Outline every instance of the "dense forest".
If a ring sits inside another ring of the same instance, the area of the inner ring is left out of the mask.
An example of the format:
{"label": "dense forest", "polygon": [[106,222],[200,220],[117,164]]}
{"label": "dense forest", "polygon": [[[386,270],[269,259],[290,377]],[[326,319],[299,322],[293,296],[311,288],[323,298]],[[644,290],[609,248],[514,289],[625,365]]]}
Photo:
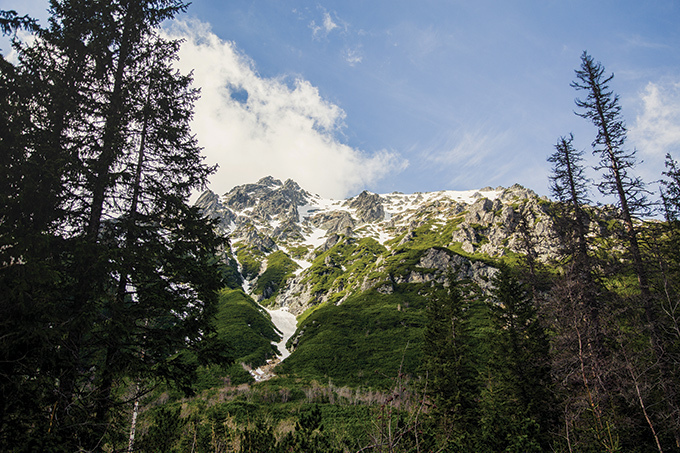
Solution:
{"label": "dense forest", "polygon": [[[0,447],[3,451],[380,452],[680,452],[680,168],[669,154],[657,193],[635,174],[636,152],[628,147],[624,115],[605,67],[584,51],[571,87],[577,92],[576,114],[592,124],[598,181],[587,179],[584,152],[574,147],[571,133],[559,138],[549,156],[552,201],[540,201],[560,248],[550,260],[543,259],[536,217],[522,214],[514,229],[521,252],[498,257],[466,252],[450,242],[460,218],[435,231],[427,221],[386,244],[343,236],[325,250],[312,251],[313,290],[329,297],[298,317],[298,335],[288,343],[295,352],[275,369],[277,377],[257,383],[243,366],[263,364],[275,355],[271,342],[280,338],[265,311],[241,288],[242,276],[260,269],[255,251],[244,246],[233,255],[229,238],[217,232],[217,223],[188,202],[191,192],[204,188],[215,168],[205,165],[190,126],[199,89],[173,67],[180,43],[162,38],[159,25],[188,8],[179,0],[132,1],[51,0],[48,27],[13,11],[0,11],[1,32],[12,37],[17,61],[0,58]],[[484,285],[450,271],[442,281],[399,279],[419,264],[428,249],[496,270]],[[290,256],[281,251],[269,254],[267,272],[254,291],[275,293],[296,267]],[[349,289],[358,274],[376,283],[334,298],[338,285]],[[598,206],[590,200],[596,194],[615,202]],[[384,262],[384,272],[367,275],[375,262]],[[16,40],[18,30],[30,32],[35,40]],[[527,213],[517,201],[516,213]]]}

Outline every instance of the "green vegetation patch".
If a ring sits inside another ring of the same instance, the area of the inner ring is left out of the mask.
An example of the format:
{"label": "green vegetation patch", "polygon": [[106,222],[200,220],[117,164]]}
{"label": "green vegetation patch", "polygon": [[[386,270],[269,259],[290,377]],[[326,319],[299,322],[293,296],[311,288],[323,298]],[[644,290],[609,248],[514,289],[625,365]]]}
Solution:
{"label": "green vegetation patch", "polygon": [[259,274],[261,268],[261,264],[265,257],[264,253],[254,247],[247,246],[239,243],[236,252],[237,258],[242,267],[242,274],[247,280],[251,280]]}
{"label": "green vegetation patch", "polygon": [[396,247],[409,234],[409,240],[405,245],[411,248],[422,250],[428,249],[434,247],[445,247],[451,242],[452,234],[464,220],[464,216],[460,215],[450,219],[445,223],[434,219],[428,220],[411,231],[386,242],[389,247]]}
{"label": "green vegetation patch", "polygon": [[368,291],[351,297],[338,306],[327,304],[310,313],[301,323],[299,330],[304,332],[294,353],[277,367],[277,372],[293,374],[308,379],[331,380],[338,385],[359,385],[387,388],[398,373],[403,359],[403,372],[415,373],[419,365],[423,331],[426,321],[424,310],[425,300],[417,291],[418,285],[405,285],[393,294],[381,294],[374,291]]}
{"label": "green vegetation patch", "polygon": [[288,247],[288,252],[291,257],[297,259],[301,259],[305,257],[310,251],[312,248],[312,246],[306,245],[300,245],[296,246],[292,246]]}
{"label": "green vegetation patch", "polygon": [[344,237],[328,251],[317,256],[307,274],[303,283],[312,283],[312,294],[331,294],[329,300],[335,302],[348,294],[350,290],[356,290],[358,285],[374,266],[380,256],[386,255],[387,249],[373,238],[364,238],[360,239]]}
{"label": "green vegetation patch", "polygon": [[233,290],[225,289],[220,292],[219,306],[216,316],[216,329],[219,335],[227,341],[237,364],[243,362],[254,367],[262,365],[276,353],[275,348],[270,342],[279,341],[280,337],[266,312],[241,290]]}
{"label": "green vegetation patch", "polygon": [[258,279],[253,291],[254,294],[261,294],[267,299],[274,298],[288,278],[292,277],[295,270],[300,267],[282,251],[277,251],[267,256],[267,268]]}

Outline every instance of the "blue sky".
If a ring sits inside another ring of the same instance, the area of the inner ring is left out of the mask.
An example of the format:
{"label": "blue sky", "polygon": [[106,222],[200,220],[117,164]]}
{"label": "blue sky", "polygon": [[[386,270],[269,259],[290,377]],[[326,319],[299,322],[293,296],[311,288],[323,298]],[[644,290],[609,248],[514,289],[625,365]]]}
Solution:
{"label": "blue sky", "polygon": [[[629,146],[636,149],[641,163],[636,170],[649,184],[661,176],[666,151],[680,159],[680,4],[677,0],[640,1],[554,0],[533,1],[357,0],[307,2],[296,0],[197,0],[175,22],[164,25],[166,35],[186,38],[178,65],[183,71],[194,70],[195,81],[204,94],[196,107],[194,129],[210,163],[221,165],[209,187],[219,193],[269,174],[281,179],[292,178],[311,191],[330,197],[352,196],[364,189],[382,193],[509,186],[516,182],[547,196],[549,165],[546,161],[559,137],[574,132],[576,146],[589,152],[596,130],[574,114],[574,98],[580,95],[569,86],[584,49],[616,76],[610,86],[618,93],[629,132]],[[15,9],[45,19],[45,0],[0,0],[0,9]]]}

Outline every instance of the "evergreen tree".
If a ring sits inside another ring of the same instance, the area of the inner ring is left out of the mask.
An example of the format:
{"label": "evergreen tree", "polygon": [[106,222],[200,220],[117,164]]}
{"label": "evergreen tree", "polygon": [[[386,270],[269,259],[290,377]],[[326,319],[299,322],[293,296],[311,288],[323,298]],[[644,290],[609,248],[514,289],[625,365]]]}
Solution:
{"label": "evergreen tree", "polygon": [[583,158],[583,151],[577,151],[573,146],[573,134],[568,137],[560,137],[555,147],[555,151],[547,160],[554,165],[550,177],[550,187],[551,193],[560,204],[557,224],[564,242],[567,254],[573,257],[573,262],[578,266],[582,264],[589,266],[585,263],[588,259],[588,243],[587,238],[589,219],[583,207],[589,202],[587,186],[589,182],[585,175],[585,170],[582,164]]}
{"label": "evergreen tree", "polygon": [[1,140],[9,152],[3,156],[2,205],[0,288],[4,289],[2,362],[12,364],[2,380],[3,413],[0,417],[0,436],[10,446],[56,451],[90,450],[99,445],[109,429],[113,409],[120,406],[113,390],[126,379],[169,379],[189,389],[192,371],[204,359],[226,360],[210,327],[218,289],[223,285],[217,254],[224,243],[213,231],[213,225],[186,203],[191,190],[204,186],[212,169],[204,165],[189,125],[197,92],[190,87],[191,79],[171,69],[179,44],[162,40],[154,31],[160,22],[187,8],[185,4],[175,0],[94,2],[52,0],[50,27],[40,31],[34,45],[16,44],[20,62],[16,67],[2,60],[0,87],[7,95],[0,103],[4,120]]}
{"label": "evergreen tree", "polygon": [[0,10],[0,32],[4,35],[14,34],[17,30],[23,29],[29,31],[37,31],[39,28],[36,20],[29,17],[28,15],[20,16],[19,17],[15,10],[7,11]]}
{"label": "evergreen tree", "polygon": [[550,449],[550,434],[557,421],[551,387],[549,348],[548,339],[538,318],[533,298],[524,285],[512,277],[508,269],[504,268],[492,279],[493,287],[489,306],[493,321],[489,341],[491,351],[486,367],[485,384],[481,395],[480,436],[480,447],[487,451],[546,451]]}
{"label": "evergreen tree", "polygon": [[637,163],[635,151],[630,152],[625,149],[627,131],[620,112],[619,97],[608,88],[614,74],[605,77],[605,69],[600,63],[596,63],[591,56],[584,52],[581,57],[581,68],[575,71],[577,79],[570,85],[576,89],[587,93],[585,100],[577,99],[575,104],[584,111],[576,114],[591,121],[597,127],[597,136],[593,143],[593,153],[601,158],[597,170],[604,170],[601,183],[597,186],[603,195],[615,195],[626,230],[628,246],[637,276],[642,296],[645,300],[648,322],[652,319],[648,277],[642,259],[634,217],[649,213],[649,204],[644,182],[638,177],[632,176],[631,171]]}
{"label": "evergreen tree", "polygon": [[469,435],[473,429],[477,409],[476,405],[477,383],[472,354],[469,320],[469,304],[462,296],[454,278],[449,276],[449,287],[428,300],[427,312],[428,320],[424,343],[424,365],[427,377],[427,387],[432,397],[433,412],[445,437],[453,445],[462,448],[469,444]]}
{"label": "evergreen tree", "polygon": [[665,163],[666,171],[662,173],[666,178],[661,181],[662,186],[661,195],[665,218],[669,224],[673,229],[678,229],[678,223],[680,220],[680,170],[677,163],[670,154],[666,154],[666,159]]}

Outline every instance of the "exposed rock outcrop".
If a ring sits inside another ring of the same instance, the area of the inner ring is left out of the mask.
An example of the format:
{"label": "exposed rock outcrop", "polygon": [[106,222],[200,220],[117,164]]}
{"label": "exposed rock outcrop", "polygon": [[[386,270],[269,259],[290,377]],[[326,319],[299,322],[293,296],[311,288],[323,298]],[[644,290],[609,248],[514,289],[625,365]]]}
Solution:
{"label": "exposed rock outcrop", "polygon": [[[197,205],[208,215],[219,220],[221,229],[230,236],[232,247],[249,260],[248,271],[262,274],[267,267],[261,264],[259,272],[252,261],[266,263],[266,256],[276,250],[281,250],[301,263],[302,268],[294,275],[288,275],[277,292],[275,303],[299,314],[311,305],[328,300],[338,303],[353,292],[371,289],[384,293],[392,292],[397,284],[407,283],[444,282],[451,271],[460,279],[470,280],[485,289],[496,269],[478,260],[469,259],[452,252],[458,248],[469,254],[484,256],[491,259],[502,257],[508,253],[526,253],[528,244],[539,260],[549,260],[555,257],[559,248],[548,200],[517,184],[507,189],[486,187],[477,191],[378,195],[365,191],[345,201],[325,200],[302,189],[292,180],[283,181],[267,176],[255,183],[237,186],[221,198],[209,191],[200,196]],[[343,253],[336,245],[350,238],[355,242],[369,237],[381,244],[370,252],[371,259],[351,275],[344,266],[352,267],[347,256],[327,256],[328,252]],[[385,277],[390,255],[398,250],[421,250],[425,248],[417,262],[409,262],[411,267]],[[308,269],[315,259],[318,273],[319,266],[328,267],[328,274],[312,278]],[[312,289],[323,278],[323,283],[312,295]],[[250,275],[253,287],[259,275]]]}
{"label": "exposed rock outcrop", "polygon": [[195,204],[198,207],[211,218],[219,220],[218,228],[224,231],[228,230],[230,226],[236,218],[236,215],[229,209],[220,202],[219,196],[210,190],[206,190],[198,199]]}
{"label": "exposed rock outcrop", "polygon": [[319,213],[308,219],[309,222],[316,227],[327,231],[327,234],[336,234],[351,235],[355,226],[355,222],[350,213],[346,211],[336,211],[329,213]]}
{"label": "exposed rock outcrop", "polygon": [[384,219],[385,215],[384,209],[379,195],[365,191],[349,201],[349,207],[356,210],[356,214],[359,221],[366,223],[380,221]]}

